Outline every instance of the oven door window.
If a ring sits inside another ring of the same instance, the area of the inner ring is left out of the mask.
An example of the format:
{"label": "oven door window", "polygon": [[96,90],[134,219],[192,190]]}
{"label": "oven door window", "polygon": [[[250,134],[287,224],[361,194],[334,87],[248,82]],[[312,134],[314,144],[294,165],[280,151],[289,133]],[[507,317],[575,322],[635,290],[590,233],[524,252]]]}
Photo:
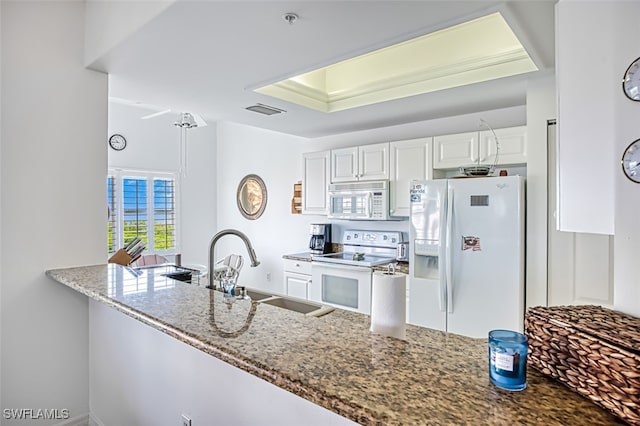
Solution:
{"label": "oven door window", "polygon": [[322,301],[328,303],[349,307],[356,309],[358,308],[358,288],[359,282],[357,279],[326,274],[322,274]]}

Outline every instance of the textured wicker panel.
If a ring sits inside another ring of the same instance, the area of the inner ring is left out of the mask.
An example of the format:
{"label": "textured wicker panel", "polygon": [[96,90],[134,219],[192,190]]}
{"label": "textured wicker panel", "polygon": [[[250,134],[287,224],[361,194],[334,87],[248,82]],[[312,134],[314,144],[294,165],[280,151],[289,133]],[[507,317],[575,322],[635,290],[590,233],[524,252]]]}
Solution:
{"label": "textured wicker panel", "polygon": [[580,394],[607,409],[630,424],[640,425],[640,319],[618,312],[595,306],[563,306],[550,308],[538,307],[529,309],[525,318],[525,332],[529,339],[529,365],[545,374],[558,380]]}

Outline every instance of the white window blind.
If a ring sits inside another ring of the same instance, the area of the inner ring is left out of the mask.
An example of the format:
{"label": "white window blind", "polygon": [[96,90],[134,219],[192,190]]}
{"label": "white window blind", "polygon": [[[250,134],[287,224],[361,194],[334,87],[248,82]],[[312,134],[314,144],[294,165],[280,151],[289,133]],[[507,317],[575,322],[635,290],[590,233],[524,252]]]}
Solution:
{"label": "white window blind", "polygon": [[177,253],[177,230],[176,176],[171,173],[158,173],[117,170],[109,174],[107,181],[107,192],[109,209],[113,212],[110,216],[108,227],[108,249],[111,254],[137,236],[145,242],[147,248],[144,253],[171,254]]}
{"label": "white window blind", "polygon": [[113,175],[109,175],[107,178],[107,228],[108,236],[107,240],[108,248],[108,253],[112,253],[115,252],[118,245],[118,226],[117,228],[118,221],[118,217],[117,213],[118,203],[116,202],[117,194],[115,181],[117,181]]}

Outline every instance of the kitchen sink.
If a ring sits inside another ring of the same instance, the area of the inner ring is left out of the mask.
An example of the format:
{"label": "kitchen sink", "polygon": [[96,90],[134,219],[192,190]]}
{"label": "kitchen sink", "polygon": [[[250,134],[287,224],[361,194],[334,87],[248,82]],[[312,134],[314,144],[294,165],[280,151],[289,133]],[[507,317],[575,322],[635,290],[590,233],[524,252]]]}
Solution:
{"label": "kitchen sink", "polygon": [[259,301],[273,297],[274,296],[270,293],[266,293],[256,290],[250,289],[246,289],[246,294],[252,299],[250,300]]}
{"label": "kitchen sink", "polygon": [[179,271],[175,272],[163,274],[161,274],[169,278],[189,283],[191,282],[192,272],[190,271]]}
{"label": "kitchen sink", "polygon": [[[266,304],[280,308],[300,313],[306,316],[319,317],[327,314],[333,311],[335,308],[306,300],[265,292],[258,290],[246,288],[246,293],[252,300],[261,304]],[[239,295],[238,288],[236,286],[236,295]]]}
{"label": "kitchen sink", "polygon": [[272,297],[260,300],[259,303],[266,304],[293,311],[301,313],[307,316],[319,317],[332,312],[334,308],[327,306],[304,300],[277,296],[272,296]]}

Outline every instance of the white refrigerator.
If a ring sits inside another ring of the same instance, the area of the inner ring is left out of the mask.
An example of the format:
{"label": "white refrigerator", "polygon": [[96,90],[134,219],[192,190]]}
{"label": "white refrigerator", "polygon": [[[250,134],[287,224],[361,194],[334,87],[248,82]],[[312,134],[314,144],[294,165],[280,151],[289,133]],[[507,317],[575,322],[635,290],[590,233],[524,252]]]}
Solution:
{"label": "white refrigerator", "polygon": [[476,338],[485,338],[491,329],[506,329],[522,332],[524,319],[525,273],[525,178],[518,176],[476,177],[410,182],[410,244],[408,321],[413,324]]}

